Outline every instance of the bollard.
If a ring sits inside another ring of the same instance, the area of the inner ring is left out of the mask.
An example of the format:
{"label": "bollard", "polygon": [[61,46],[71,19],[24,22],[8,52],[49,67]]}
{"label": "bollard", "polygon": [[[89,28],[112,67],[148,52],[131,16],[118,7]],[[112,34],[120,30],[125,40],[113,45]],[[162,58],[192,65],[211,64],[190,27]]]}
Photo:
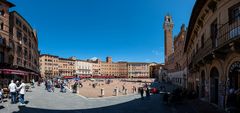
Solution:
{"label": "bollard", "polygon": [[80,90],[79,92],[80,88],[78,86],[77,90],[77,94],[79,94]]}
{"label": "bollard", "polygon": [[118,96],[118,92],[119,92],[117,87],[116,90],[116,96]]}
{"label": "bollard", "polygon": [[104,88],[101,88],[101,97],[105,96],[104,95]]}

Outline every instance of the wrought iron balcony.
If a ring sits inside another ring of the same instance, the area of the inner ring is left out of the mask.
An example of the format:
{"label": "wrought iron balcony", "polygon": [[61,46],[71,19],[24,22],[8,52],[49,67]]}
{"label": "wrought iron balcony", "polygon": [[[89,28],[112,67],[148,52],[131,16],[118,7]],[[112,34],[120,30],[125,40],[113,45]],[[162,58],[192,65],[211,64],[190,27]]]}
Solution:
{"label": "wrought iron balcony", "polygon": [[230,51],[230,49],[229,44],[236,41],[239,41],[240,37],[240,20],[238,20],[233,22],[228,22],[224,24],[219,27],[216,33],[216,38],[214,41],[216,42],[213,42],[213,39],[215,38],[209,37],[208,37],[204,44],[204,46],[198,49],[194,55],[192,57],[191,62],[189,62],[189,67],[191,63],[192,65],[192,69],[194,69],[198,64],[202,63],[203,59],[208,58],[210,58],[214,55],[212,54],[221,51],[225,51],[220,53],[225,53]]}
{"label": "wrought iron balcony", "polygon": [[240,20],[235,20],[237,21],[230,21],[224,24],[218,29],[217,42],[217,48],[221,47],[227,44],[240,38]]}

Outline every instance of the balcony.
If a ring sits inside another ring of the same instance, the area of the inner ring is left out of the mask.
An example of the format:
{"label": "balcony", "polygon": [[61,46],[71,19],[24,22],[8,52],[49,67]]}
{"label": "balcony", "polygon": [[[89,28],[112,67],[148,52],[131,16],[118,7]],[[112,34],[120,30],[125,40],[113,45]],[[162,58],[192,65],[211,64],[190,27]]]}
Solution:
{"label": "balcony", "polygon": [[240,48],[236,46],[240,44],[240,20],[238,20],[234,22],[228,22],[222,25],[218,28],[216,37],[215,44],[213,42],[211,37],[208,37],[204,44],[204,46],[196,51],[196,54],[193,55],[191,61],[189,65],[190,70],[194,70],[198,69],[199,65],[203,65],[206,63],[207,63],[216,57],[219,58],[225,58],[228,52],[232,51],[232,47],[236,49],[234,50],[238,50]]}
{"label": "balcony", "polygon": [[221,26],[218,30],[217,44],[217,48],[221,47],[234,41],[240,42],[238,40],[240,37],[240,20],[236,20],[236,21],[229,23],[231,22],[228,22]]}

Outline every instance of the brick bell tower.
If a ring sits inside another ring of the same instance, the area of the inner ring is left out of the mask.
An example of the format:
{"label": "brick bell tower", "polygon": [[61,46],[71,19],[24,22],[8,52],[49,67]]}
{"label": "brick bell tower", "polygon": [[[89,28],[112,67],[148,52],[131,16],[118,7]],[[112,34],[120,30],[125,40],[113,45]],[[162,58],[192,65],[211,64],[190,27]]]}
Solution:
{"label": "brick bell tower", "polygon": [[168,62],[168,56],[172,54],[173,53],[173,49],[172,46],[173,48],[172,43],[173,43],[172,39],[173,41],[172,36],[173,24],[172,17],[169,15],[168,15],[166,16],[165,17],[163,26],[164,30],[164,38],[165,54],[165,64],[169,63]]}

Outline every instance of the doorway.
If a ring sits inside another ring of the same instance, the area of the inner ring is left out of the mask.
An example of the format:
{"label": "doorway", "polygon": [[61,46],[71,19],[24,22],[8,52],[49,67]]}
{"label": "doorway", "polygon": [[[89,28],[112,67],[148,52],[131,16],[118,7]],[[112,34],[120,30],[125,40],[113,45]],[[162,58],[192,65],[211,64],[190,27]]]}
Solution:
{"label": "doorway", "polygon": [[211,69],[210,74],[210,97],[211,103],[213,103],[217,105],[218,103],[218,91],[219,87],[218,89],[219,79],[219,73],[216,67],[215,67]]}
{"label": "doorway", "polygon": [[233,63],[230,68],[229,77],[229,88],[234,88],[236,90],[240,88],[240,62],[239,61],[234,63]]}
{"label": "doorway", "polygon": [[205,72],[203,70],[201,73],[201,98],[204,98],[205,96]]}

